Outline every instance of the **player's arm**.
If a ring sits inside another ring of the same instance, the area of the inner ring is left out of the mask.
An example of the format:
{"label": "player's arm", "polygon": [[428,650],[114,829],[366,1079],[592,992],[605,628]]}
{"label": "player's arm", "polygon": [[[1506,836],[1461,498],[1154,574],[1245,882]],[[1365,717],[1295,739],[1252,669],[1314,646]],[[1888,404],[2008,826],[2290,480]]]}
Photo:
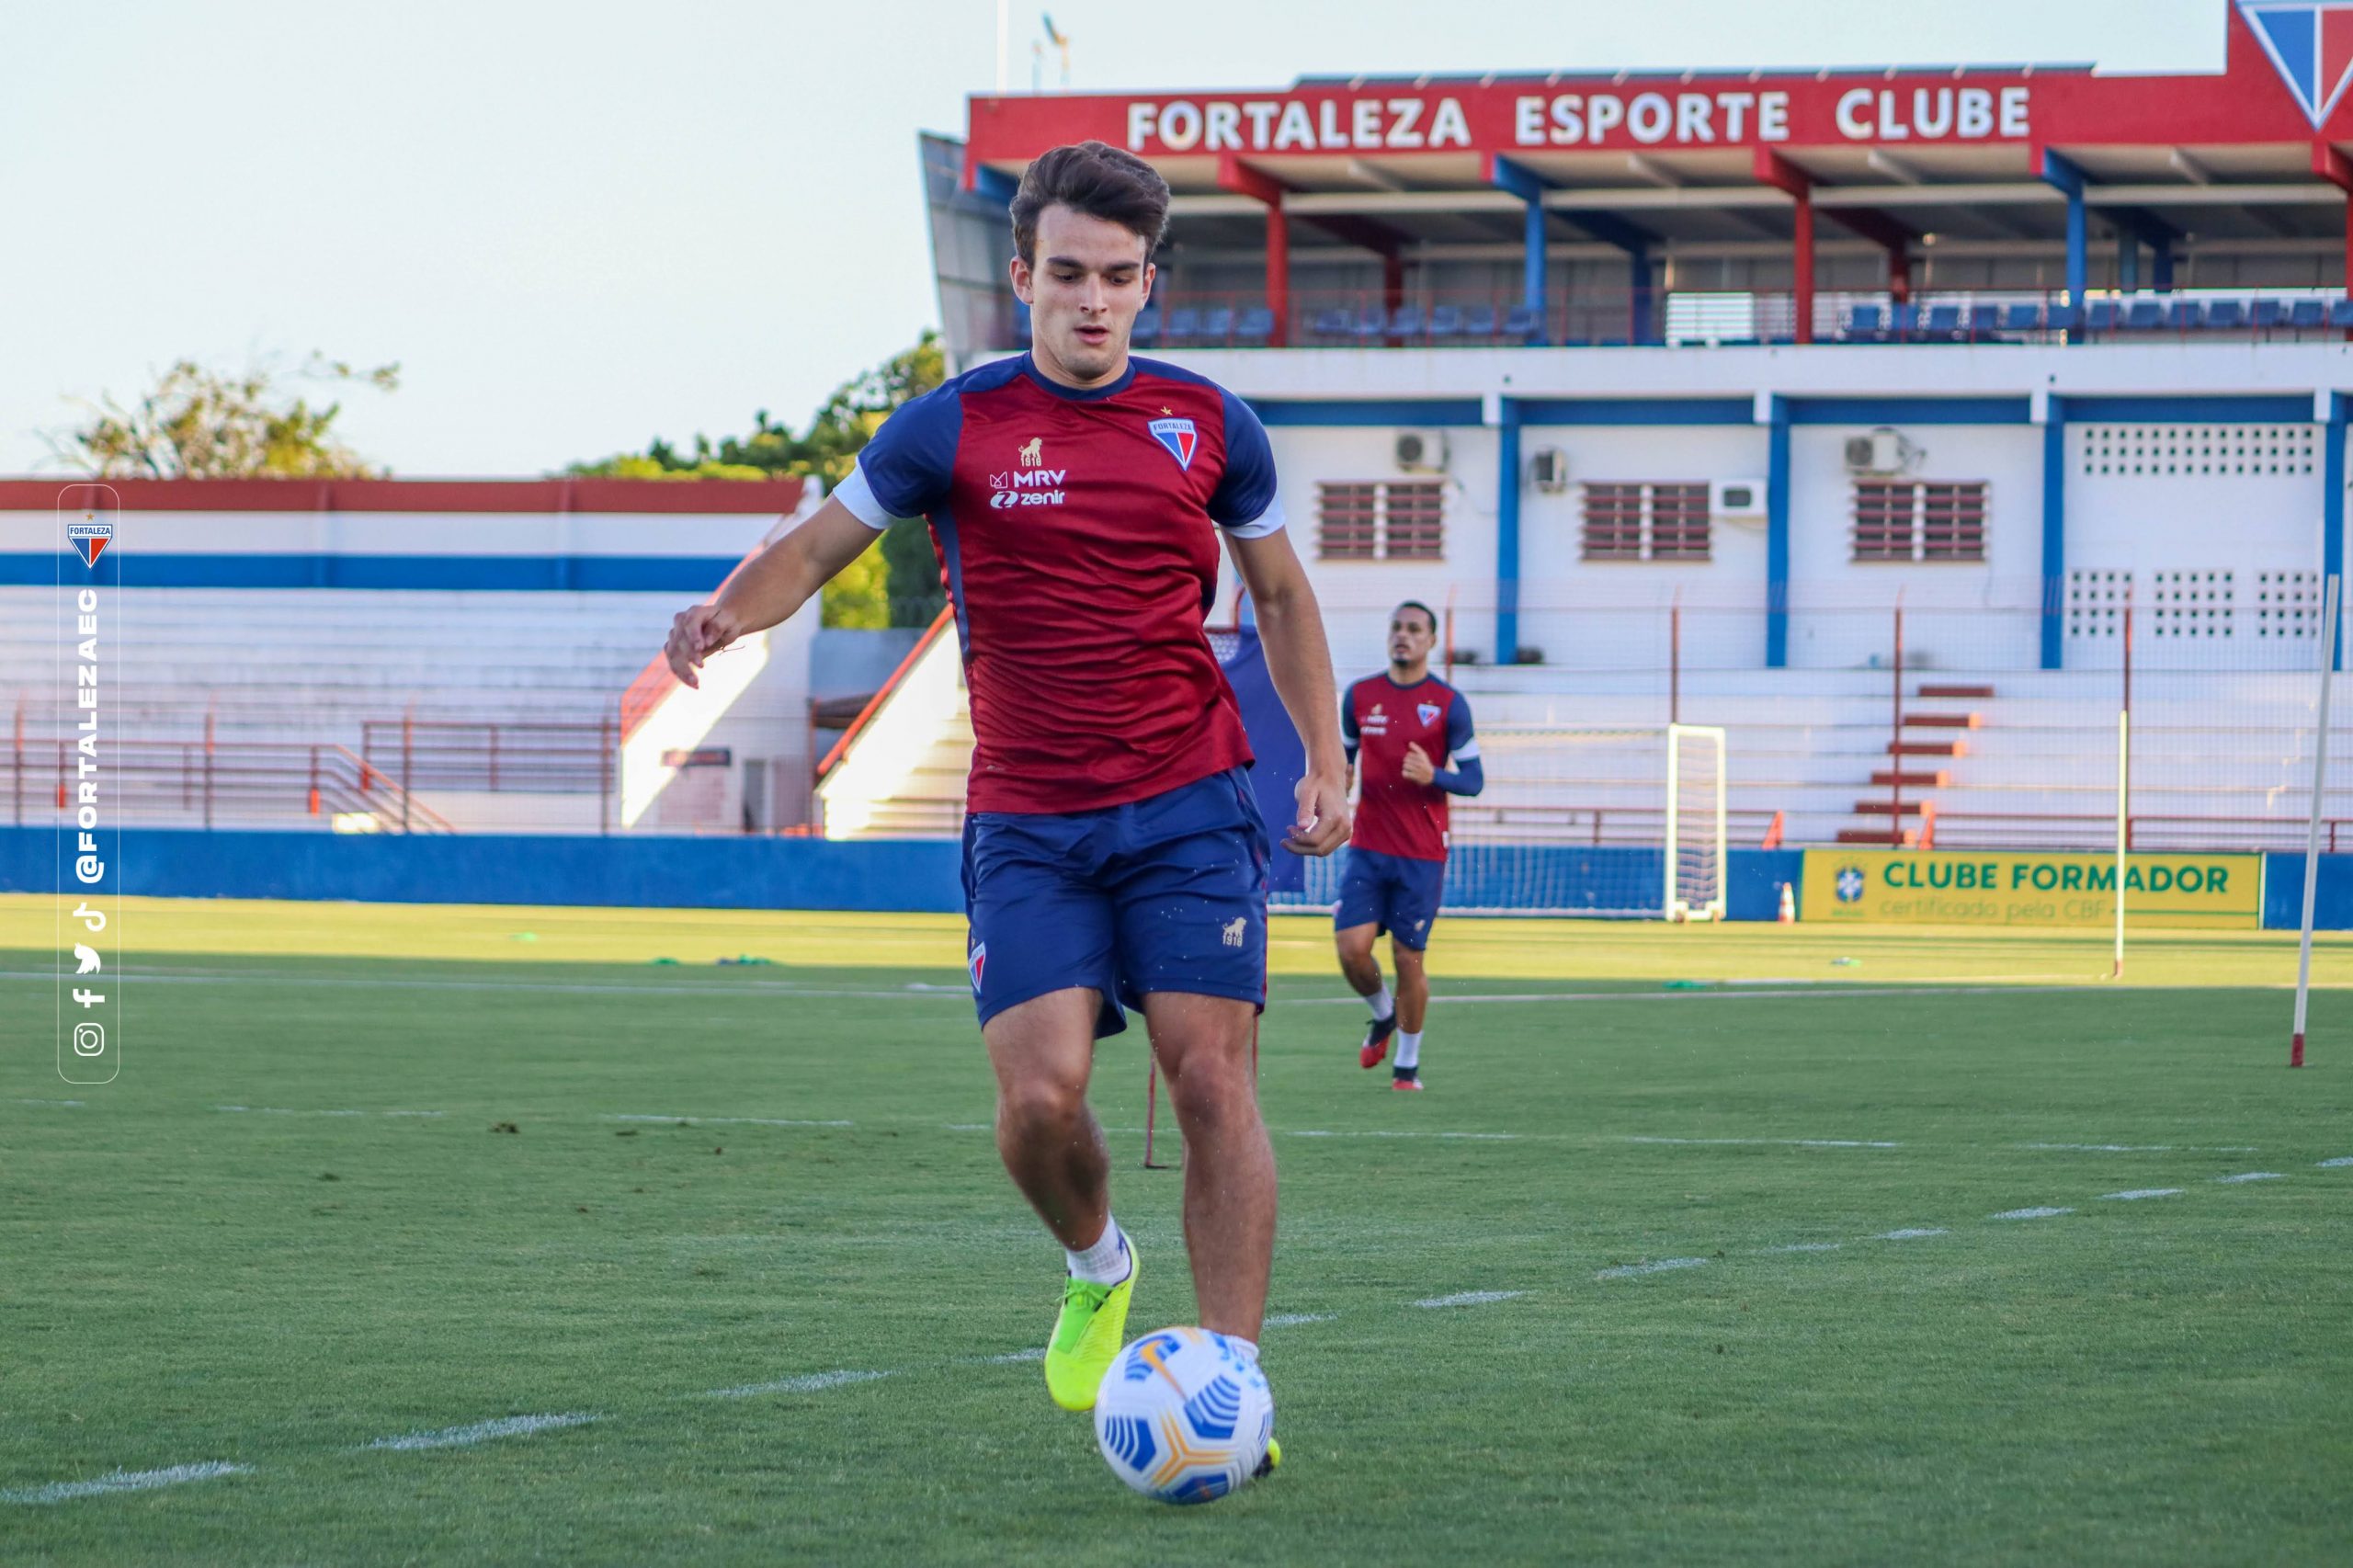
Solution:
{"label": "player's arm", "polygon": [[1356,782],[1356,770],[1360,746],[1359,726],[1355,713],[1352,697],[1343,695],[1340,699],[1340,717],[1346,768],[1345,782],[1347,788],[1353,792]]}
{"label": "player's arm", "polygon": [[1444,792],[1468,798],[1478,795],[1483,789],[1483,771],[1468,702],[1458,691],[1449,704],[1447,730],[1448,768],[1434,769],[1429,782]]}
{"label": "player's arm", "polygon": [[777,626],[800,610],[824,585],[858,558],[880,536],[836,497],[826,500],[813,514],[733,572],[711,598],[676,615],[664,653],[673,672],[688,687],[699,687],[698,669],[705,660],[742,637]]}
{"label": "player's arm", "polygon": [[1302,855],[1328,856],[1345,843],[1349,834],[1348,759],[1341,736],[1338,703],[1326,636],[1313,588],[1285,529],[1254,537],[1227,533],[1228,550],[1253,601],[1260,637],[1274,686],[1304,744],[1306,770],[1298,790],[1298,819],[1284,846]]}

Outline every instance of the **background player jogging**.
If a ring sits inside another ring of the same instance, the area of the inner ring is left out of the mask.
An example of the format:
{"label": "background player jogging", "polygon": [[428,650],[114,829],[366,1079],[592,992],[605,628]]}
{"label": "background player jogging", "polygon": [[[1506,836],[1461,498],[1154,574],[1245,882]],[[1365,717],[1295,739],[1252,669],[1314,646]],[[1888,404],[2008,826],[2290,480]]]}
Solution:
{"label": "background player jogging", "polygon": [[[1453,687],[1428,673],[1427,661],[1436,640],[1436,618],[1428,607],[1408,600],[1393,611],[1388,632],[1389,668],[1353,684],[1342,707],[1347,755],[1362,778],[1352,845],[1346,858],[1335,918],[1336,949],[1343,974],[1371,1006],[1372,1018],[1359,1051],[1359,1065],[1369,1070],[1378,1065],[1396,1035],[1392,1088],[1419,1091],[1419,1053],[1429,997],[1424,951],[1439,908],[1448,854],[1449,795],[1476,796],[1484,785],[1468,701]],[[1388,932],[1398,982],[1392,995],[1373,951],[1375,938]]]}
{"label": "background player jogging", "polygon": [[1095,1040],[1125,1028],[1124,1008],[1141,1009],[1187,1142],[1183,1217],[1201,1323],[1254,1358],[1267,1296],[1276,1211],[1275,1163],[1256,1101],[1251,1045],[1265,991],[1267,835],[1243,770],[1252,760],[1237,706],[1204,632],[1223,542],[1253,599],[1271,676],[1306,749],[1289,849],[1328,856],[1349,833],[1347,775],[1327,643],[1315,598],[1283,528],[1270,449],[1259,421],[1238,398],[1196,374],[1128,355],[1131,327],[1149,295],[1170,195],[1159,174],[1132,155],[1092,142],[1050,151],[1029,166],[1013,204],[1013,289],[1030,310],[1033,351],[973,369],[898,410],[860,454],[857,470],[816,513],[744,567],[714,599],[676,617],[666,654],[682,680],[717,649],[793,615],[898,517],[927,517],[962,644],[974,736],[963,862],[972,986],[998,1086],[996,1137],[1004,1165],[1067,1254],[1068,1278],[1043,1368],[1054,1401],[1085,1411],[1120,1343],[1139,1261],[1108,1208],[1107,1146],[1086,1097]]}

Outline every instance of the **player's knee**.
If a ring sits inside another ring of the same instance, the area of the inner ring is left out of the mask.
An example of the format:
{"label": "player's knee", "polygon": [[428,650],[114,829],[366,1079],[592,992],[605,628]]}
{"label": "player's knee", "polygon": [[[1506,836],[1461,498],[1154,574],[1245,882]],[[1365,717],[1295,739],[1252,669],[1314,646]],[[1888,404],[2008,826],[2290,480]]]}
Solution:
{"label": "player's knee", "polygon": [[1033,1077],[1000,1085],[998,1113],[1000,1128],[1019,1138],[1057,1135],[1082,1122],[1086,1113],[1085,1093],[1079,1085],[1048,1077]]}
{"label": "player's knee", "polygon": [[1255,1090],[1247,1062],[1227,1062],[1221,1059],[1189,1061],[1170,1079],[1171,1099],[1182,1122],[1189,1130],[1199,1131],[1214,1131],[1239,1116],[1254,1114]]}

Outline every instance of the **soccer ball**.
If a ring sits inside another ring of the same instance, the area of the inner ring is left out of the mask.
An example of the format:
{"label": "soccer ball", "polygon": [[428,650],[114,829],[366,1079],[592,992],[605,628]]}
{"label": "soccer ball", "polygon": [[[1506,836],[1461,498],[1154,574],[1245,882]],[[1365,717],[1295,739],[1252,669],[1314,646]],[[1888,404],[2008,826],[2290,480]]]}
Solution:
{"label": "soccer ball", "polygon": [[1098,1446],[1112,1471],[1131,1489],[1160,1501],[1185,1505],[1211,1501],[1242,1487],[1258,1471],[1273,1435],[1273,1407],[1269,1385],[1260,1369],[1222,1335],[1195,1327],[1175,1327],[1149,1334],[1130,1344],[1112,1362],[1099,1388],[1094,1414]]}

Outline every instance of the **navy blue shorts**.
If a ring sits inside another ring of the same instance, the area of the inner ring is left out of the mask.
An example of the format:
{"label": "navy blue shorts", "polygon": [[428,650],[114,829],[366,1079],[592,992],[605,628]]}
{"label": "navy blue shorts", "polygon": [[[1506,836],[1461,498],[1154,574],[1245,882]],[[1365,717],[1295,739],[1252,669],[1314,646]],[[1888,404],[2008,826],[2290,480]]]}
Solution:
{"label": "navy blue shorts", "polygon": [[1373,923],[1379,934],[1393,934],[1398,943],[1418,951],[1427,948],[1430,927],[1438,914],[1446,863],[1404,858],[1353,847],[1347,851],[1335,917],[1336,929],[1343,930]]}
{"label": "navy blue shorts", "polygon": [[969,924],[968,963],[981,1024],[1011,1006],[1063,988],[1092,987],[1102,995],[1097,1039],[1124,1029],[1123,1006],[1141,1010],[1143,996],[1158,991],[1265,1002],[1268,837],[1244,769],[1233,768],[1142,801],[1100,810],[1063,814],[983,812],[968,817],[963,838],[963,882]]}

